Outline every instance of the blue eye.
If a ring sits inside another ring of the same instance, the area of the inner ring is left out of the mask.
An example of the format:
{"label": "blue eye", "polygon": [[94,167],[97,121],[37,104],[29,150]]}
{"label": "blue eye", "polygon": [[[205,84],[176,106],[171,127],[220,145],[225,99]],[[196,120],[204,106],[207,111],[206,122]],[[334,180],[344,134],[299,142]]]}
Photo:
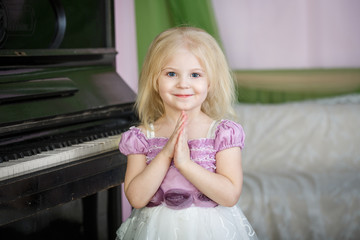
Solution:
{"label": "blue eye", "polygon": [[175,72],[169,72],[166,74],[170,77],[175,77],[176,76]]}
{"label": "blue eye", "polygon": [[191,77],[195,78],[200,77],[200,74],[196,73],[192,73],[191,76]]}

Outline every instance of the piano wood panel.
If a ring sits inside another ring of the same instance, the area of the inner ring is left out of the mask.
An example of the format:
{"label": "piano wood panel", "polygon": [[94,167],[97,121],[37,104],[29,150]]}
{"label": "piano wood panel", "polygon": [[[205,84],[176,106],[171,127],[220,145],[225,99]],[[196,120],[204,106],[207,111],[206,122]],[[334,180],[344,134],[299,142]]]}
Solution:
{"label": "piano wood panel", "polygon": [[[109,225],[109,232],[115,234],[116,227],[120,226],[121,220],[121,209],[119,212],[119,206],[121,206],[120,195],[116,193],[116,186],[118,186],[123,182],[126,168],[126,157],[121,154],[117,151],[110,152],[52,168],[0,182],[0,226],[19,220],[43,210],[78,199],[93,201],[91,196],[104,189],[109,189],[109,193],[114,197],[110,198],[111,203],[108,211],[109,217],[112,221]],[[96,224],[96,219],[93,219],[93,224]],[[92,224],[90,221],[89,230]]]}

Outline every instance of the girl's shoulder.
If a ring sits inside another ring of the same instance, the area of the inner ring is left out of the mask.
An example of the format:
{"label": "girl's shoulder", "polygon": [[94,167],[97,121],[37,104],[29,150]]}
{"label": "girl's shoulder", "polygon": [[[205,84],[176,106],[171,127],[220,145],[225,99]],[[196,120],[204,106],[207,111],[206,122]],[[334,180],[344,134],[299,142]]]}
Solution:
{"label": "girl's shoulder", "polygon": [[232,120],[228,119],[222,119],[217,121],[218,123],[217,128],[227,128],[242,129],[242,128],[241,124]]}
{"label": "girl's shoulder", "polygon": [[243,132],[243,127],[238,123],[232,120],[226,119],[222,119],[220,120],[214,121],[212,128],[215,134],[215,136],[220,133],[224,132],[228,132],[228,131],[236,133],[237,132]]}
{"label": "girl's shoulder", "polygon": [[144,127],[142,126],[131,126],[129,129],[121,134],[122,138],[127,137],[136,138],[140,138],[140,139],[144,137],[146,138],[146,132]]}
{"label": "girl's shoulder", "polygon": [[242,126],[238,123],[234,121],[226,119],[224,119],[217,121],[217,122],[214,134],[215,144],[216,149],[221,150],[232,147],[238,147],[243,148],[244,146],[245,137],[245,133]]}
{"label": "girl's shoulder", "polygon": [[143,137],[147,138],[148,136],[147,137],[149,130],[148,131],[144,125],[139,125],[137,126],[132,126],[126,131],[121,134],[124,135],[133,135],[139,137]]}
{"label": "girl's shoulder", "polygon": [[144,132],[143,132],[145,128],[141,126],[132,126],[126,132],[122,133],[119,145],[119,151],[125,155],[134,154],[146,154],[149,145],[148,140]]}

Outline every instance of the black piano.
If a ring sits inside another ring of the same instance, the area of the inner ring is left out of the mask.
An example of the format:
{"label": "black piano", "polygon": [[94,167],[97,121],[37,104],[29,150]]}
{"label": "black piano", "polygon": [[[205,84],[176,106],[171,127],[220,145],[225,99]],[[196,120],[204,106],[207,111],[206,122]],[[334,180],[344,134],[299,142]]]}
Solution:
{"label": "black piano", "polygon": [[[0,0],[0,239],[39,239],[49,237],[36,232],[47,227],[49,220],[57,217],[52,208],[64,215],[79,211],[82,215],[79,235],[73,235],[74,239],[97,239],[99,226],[108,230],[107,239],[114,239],[116,229],[121,223],[121,191],[119,186],[123,182],[126,166],[126,158],[118,152],[119,135],[137,120],[133,112],[133,105],[136,95],[116,72],[115,67],[114,4],[113,0]],[[51,231],[51,239],[71,238],[66,235],[74,226],[62,221],[59,232]],[[99,223],[99,208],[106,209],[106,221]],[[67,205],[76,202],[74,207]],[[101,192],[104,198],[98,197]]]}

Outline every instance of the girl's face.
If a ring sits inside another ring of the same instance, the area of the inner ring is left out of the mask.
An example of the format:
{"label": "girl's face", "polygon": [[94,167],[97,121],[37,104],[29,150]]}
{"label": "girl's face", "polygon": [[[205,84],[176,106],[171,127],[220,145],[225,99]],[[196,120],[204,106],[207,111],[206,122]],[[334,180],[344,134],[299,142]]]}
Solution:
{"label": "girl's face", "polygon": [[186,110],[184,111],[200,110],[202,104],[206,98],[208,91],[209,83],[204,69],[198,60],[190,51],[185,48],[181,48],[174,53],[174,54],[165,65],[161,72],[158,81],[158,87],[160,96],[164,104],[166,113],[170,110],[177,111]]}

